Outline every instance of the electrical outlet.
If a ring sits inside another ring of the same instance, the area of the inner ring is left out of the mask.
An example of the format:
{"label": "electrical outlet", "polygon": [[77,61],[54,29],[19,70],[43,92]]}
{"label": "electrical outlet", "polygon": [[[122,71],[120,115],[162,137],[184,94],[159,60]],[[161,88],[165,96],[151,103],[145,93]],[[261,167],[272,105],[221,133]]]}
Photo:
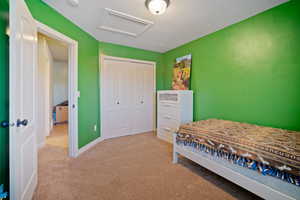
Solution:
{"label": "electrical outlet", "polygon": [[94,125],[94,130],[96,133],[97,129],[97,125]]}

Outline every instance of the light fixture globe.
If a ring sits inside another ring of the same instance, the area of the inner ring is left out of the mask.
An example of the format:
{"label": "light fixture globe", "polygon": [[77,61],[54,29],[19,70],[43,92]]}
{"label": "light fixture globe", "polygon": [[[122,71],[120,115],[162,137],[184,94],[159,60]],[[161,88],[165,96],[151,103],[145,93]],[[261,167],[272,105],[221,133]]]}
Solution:
{"label": "light fixture globe", "polygon": [[148,9],[152,14],[156,15],[160,15],[164,13],[169,5],[170,4],[170,0],[146,0],[145,4]]}

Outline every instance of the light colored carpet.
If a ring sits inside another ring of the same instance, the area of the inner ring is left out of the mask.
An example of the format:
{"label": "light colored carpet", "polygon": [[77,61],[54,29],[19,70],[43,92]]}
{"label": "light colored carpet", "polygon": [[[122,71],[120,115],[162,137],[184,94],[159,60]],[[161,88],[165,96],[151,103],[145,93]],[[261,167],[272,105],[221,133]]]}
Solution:
{"label": "light colored carpet", "polygon": [[55,124],[50,134],[46,139],[46,144],[50,145],[51,146],[64,148],[68,148],[68,124],[57,124],[56,126]]}
{"label": "light colored carpet", "polygon": [[171,145],[157,139],[152,132],[138,135],[117,138],[104,141],[75,159],[67,158],[67,149],[47,144],[39,153],[39,182],[35,198],[35,200],[110,200],[186,200],[211,199],[215,200],[246,199],[260,199],[254,195],[190,161],[181,158],[179,164],[172,164],[172,149]]}

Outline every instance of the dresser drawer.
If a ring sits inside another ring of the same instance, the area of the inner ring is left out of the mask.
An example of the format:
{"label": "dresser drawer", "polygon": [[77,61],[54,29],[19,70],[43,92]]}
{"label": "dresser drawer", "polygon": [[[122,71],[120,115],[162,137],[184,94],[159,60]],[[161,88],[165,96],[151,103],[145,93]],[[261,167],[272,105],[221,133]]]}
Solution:
{"label": "dresser drawer", "polygon": [[193,109],[193,92],[189,90],[169,90],[165,91],[158,91],[157,100],[157,136],[161,139],[166,141],[173,142],[173,133],[177,132],[181,124],[192,121],[193,113],[192,115]]}
{"label": "dresser drawer", "polygon": [[180,122],[173,120],[162,120],[164,121],[159,121],[158,125],[158,129],[161,129],[165,131],[173,132],[177,131],[180,125]]}
{"label": "dresser drawer", "polygon": [[164,110],[160,110],[159,112],[158,110],[157,117],[158,115],[158,120],[175,120],[180,121],[180,115],[179,111],[173,110],[166,111]]}
{"label": "dresser drawer", "polygon": [[172,143],[172,140],[174,131],[167,130],[164,128],[159,128],[158,131],[158,133],[157,133],[159,137],[160,137],[171,143]]}
{"label": "dresser drawer", "polygon": [[158,114],[160,116],[164,116],[169,118],[178,119],[180,112],[180,111],[179,107],[175,106],[173,106],[168,104],[166,105],[159,105]]}
{"label": "dresser drawer", "polygon": [[160,108],[171,109],[177,109],[181,107],[177,104],[172,103],[168,103],[160,102],[159,104]]}
{"label": "dresser drawer", "polygon": [[163,118],[159,117],[158,120],[159,124],[158,122],[158,127],[163,127],[174,128],[178,128],[180,125],[180,121],[176,119],[167,118]]}

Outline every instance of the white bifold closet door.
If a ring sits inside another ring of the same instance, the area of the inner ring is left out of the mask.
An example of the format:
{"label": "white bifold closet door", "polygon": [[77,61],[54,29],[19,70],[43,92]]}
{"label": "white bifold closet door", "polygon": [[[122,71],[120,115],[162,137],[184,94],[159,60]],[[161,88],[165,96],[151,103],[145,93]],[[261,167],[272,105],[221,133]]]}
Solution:
{"label": "white bifold closet door", "polygon": [[105,138],[110,138],[133,134],[151,131],[154,131],[154,102],[155,98],[154,96],[155,92],[154,87],[154,68],[153,64],[149,64],[119,60],[105,59],[102,68],[102,101],[102,133]]}
{"label": "white bifold closet door", "polygon": [[152,131],[154,126],[154,99],[155,101],[154,94],[154,72],[153,67],[148,64],[138,63],[130,63],[134,68],[135,72],[134,85],[134,110],[133,108],[134,114],[134,119],[135,117],[133,128],[133,133],[145,132]]}

